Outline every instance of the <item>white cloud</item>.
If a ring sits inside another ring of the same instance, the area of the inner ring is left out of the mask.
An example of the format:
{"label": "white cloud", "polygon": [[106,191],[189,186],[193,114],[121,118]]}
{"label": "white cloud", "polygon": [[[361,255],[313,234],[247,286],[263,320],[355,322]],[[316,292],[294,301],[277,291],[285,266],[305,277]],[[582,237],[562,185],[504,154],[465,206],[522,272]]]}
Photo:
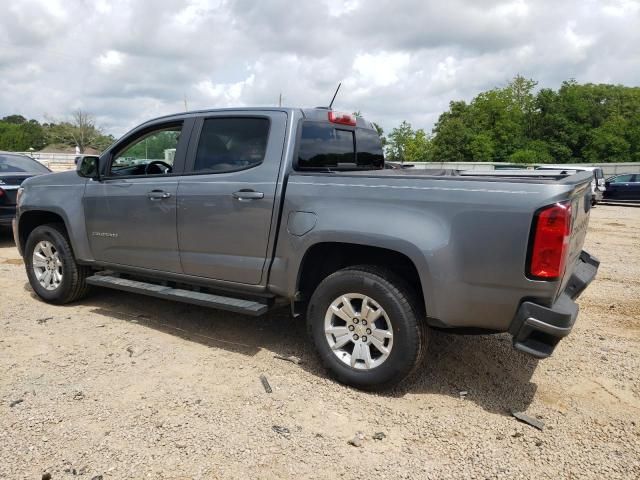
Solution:
{"label": "white cloud", "polygon": [[112,133],[119,134],[149,117],[183,110],[186,95],[190,109],[239,105],[276,105],[281,93],[287,106],[326,106],[338,82],[344,82],[335,107],[348,111],[359,110],[388,130],[405,118],[415,126],[428,129],[453,99],[470,99],[480,91],[502,85],[517,73],[539,80],[539,86],[557,88],[563,80],[574,78],[581,82],[608,82],[638,85],[640,74],[640,3],[636,0],[464,0],[326,0],[318,2],[231,0],[96,0],[25,0],[7,3],[0,17],[0,116],[17,113],[43,120],[45,114],[62,119],[78,106],[89,110]]}
{"label": "white cloud", "polygon": [[368,54],[370,53],[356,55],[353,64],[353,68],[361,80],[374,87],[379,86],[385,87],[397,83],[400,75],[404,75],[411,59],[409,53],[399,52],[390,53],[386,52],[381,52],[376,54]]}
{"label": "white cloud", "polygon": [[567,41],[574,51],[576,55],[576,60],[581,60],[585,58],[587,53],[586,51],[595,43],[595,37],[591,35],[585,35],[577,33],[575,29],[575,22],[570,22],[566,27],[564,35]]}
{"label": "white cloud", "polygon": [[327,0],[329,10],[329,14],[332,16],[338,17],[345,14],[357,9],[360,3],[359,0]]}
{"label": "white cloud", "polygon": [[602,12],[606,15],[617,17],[621,17],[637,15],[640,10],[640,3],[636,0],[608,0],[602,7]]}
{"label": "white cloud", "polygon": [[215,84],[210,80],[203,80],[196,85],[196,90],[200,93],[205,96],[206,100],[217,107],[221,107],[244,106],[242,99],[246,89],[253,86],[255,79],[255,75],[251,74],[244,80],[232,83],[219,83]]}
{"label": "white cloud", "polygon": [[108,50],[108,51],[100,55],[95,61],[96,66],[103,72],[108,72],[113,70],[122,65],[124,59],[124,55],[122,53],[115,50]]}

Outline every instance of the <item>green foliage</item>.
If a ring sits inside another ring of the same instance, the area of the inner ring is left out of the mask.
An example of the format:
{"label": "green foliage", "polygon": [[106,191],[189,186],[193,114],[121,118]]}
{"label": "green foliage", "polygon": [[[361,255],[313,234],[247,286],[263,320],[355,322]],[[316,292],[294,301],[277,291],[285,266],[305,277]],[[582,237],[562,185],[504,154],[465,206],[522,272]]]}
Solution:
{"label": "green foliage", "polygon": [[24,116],[20,115],[10,115],[5,117],[0,121],[12,124],[19,124],[17,125],[23,124],[27,122],[27,120]]}
{"label": "green foliage", "polygon": [[165,130],[148,136],[134,144],[123,152],[118,155],[122,157],[134,159],[142,159],[165,160],[165,149],[174,149],[177,147],[180,130]]}
{"label": "green foliage", "polygon": [[514,163],[522,163],[526,164],[535,163],[555,163],[554,157],[549,152],[546,142],[535,140],[530,142],[523,148],[517,150],[509,156],[509,162]]}
{"label": "green foliage", "polygon": [[19,115],[10,115],[0,120],[0,150],[15,151],[26,151],[31,148],[38,150],[44,147],[47,143],[44,130],[40,124],[34,120],[27,120],[23,117]]}
{"label": "green foliage", "polygon": [[387,160],[394,161],[406,161],[413,162],[428,161],[431,157],[431,140],[423,129],[414,130],[409,122],[403,121],[399,127],[393,129],[386,140],[386,144]]}
{"label": "green foliage", "polygon": [[640,161],[640,88],[615,85],[579,84],[573,80],[564,82],[559,90],[543,89],[534,94],[537,82],[517,75],[506,87],[480,93],[468,104],[461,101],[451,102],[449,110],[441,114],[433,130],[434,136],[431,142],[433,158],[437,161],[473,161],[535,163],[611,162]]}
{"label": "green foliage", "polygon": [[110,135],[105,135],[100,128],[95,125],[91,116],[83,111],[75,111],[71,121],[53,122],[40,124],[37,120],[27,120],[24,116],[15,114],[6,116],[0,120],[0,150],[17,151],[40,150],[48,145],[53,144],[72,147],[79,146],[82,153],[86,147],[92,147],[99,151],[103,150],[114,141],[114,137]]}
{"label": "green foliage", "polygon": [[57,142],[72,146],[77,146],[82,154],[86,148],[90,147],[98,149],[96,145],[106,143],[102,130],[95,125],[93,116],[86,112],[81,110],[75,110],[72,115],[71,121],[67,121],[51,124],[48,131],[48,138],[51,143]]}

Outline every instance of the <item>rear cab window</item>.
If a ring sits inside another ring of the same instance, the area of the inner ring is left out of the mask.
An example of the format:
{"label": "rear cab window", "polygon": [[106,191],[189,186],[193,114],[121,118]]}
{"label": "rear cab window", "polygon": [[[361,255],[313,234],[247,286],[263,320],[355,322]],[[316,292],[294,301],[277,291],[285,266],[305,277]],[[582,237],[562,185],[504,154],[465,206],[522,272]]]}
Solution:
{"label": "rear cab window", "polygon": [[380,169],[384,167],[384,159],[381,141],[375,130],[362,128],[351,128],[324,122],[305,121],[302,126],[295,169],[299,171],[318,171],[363,170]]}

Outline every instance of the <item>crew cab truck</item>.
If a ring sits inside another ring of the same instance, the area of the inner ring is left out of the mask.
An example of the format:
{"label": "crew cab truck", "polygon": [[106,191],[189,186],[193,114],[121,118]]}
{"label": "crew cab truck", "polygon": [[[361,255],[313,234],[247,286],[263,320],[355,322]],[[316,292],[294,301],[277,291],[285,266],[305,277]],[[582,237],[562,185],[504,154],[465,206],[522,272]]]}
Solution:
{"label": "crew cab truck", "polygon": [[295,316],[304,317],[322,362],[339,381],[364,389],[381,389],[397,384],[421,364],[431,327],[460,331],[511,332],[515,348],[539,358],[547,357],[573,326],[578,310],[574,300],[595,276],[599,261],[582,250],[591,207],[590,172],[567,175],[557,172],[493,172],[489,175],[458,175],[453,172],[385,169],[381,141],[369,121],[322,108],[246,108],[190,112],[153,119],[131,130],[98,157],[84,156],[74,171],[27,179],[20,190],[14,232],[32,288],[43,301],[59,304],[80,300],[92,287],[107,287],[258,316],[278,306],[290,305]]}

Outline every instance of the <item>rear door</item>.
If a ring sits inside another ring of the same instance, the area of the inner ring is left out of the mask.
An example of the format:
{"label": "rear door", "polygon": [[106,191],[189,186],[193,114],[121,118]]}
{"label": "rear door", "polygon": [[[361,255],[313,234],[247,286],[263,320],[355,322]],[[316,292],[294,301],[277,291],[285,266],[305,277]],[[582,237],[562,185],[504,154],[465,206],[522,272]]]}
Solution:
{"label": "rear door", "polygon": [[267,255],[277,182],[282,161],[287,119],[286,112],[222,112],[199,119],[190,147],[186,176],[181,180],[178,190],[178,239],[182,268],[185,274],[224,281],[255,285],[261,282]]}
{"label": "rear door", "polygon": [[193,123],[192,119],[157,124],[124,138],[108,155],[106,170],[101,181],[87,181],[84,202],[88,240],[95,259],[101,262],[175,273],[181,273],[176,230],[176,201],[179,178],[183,171],[190,130]]}

